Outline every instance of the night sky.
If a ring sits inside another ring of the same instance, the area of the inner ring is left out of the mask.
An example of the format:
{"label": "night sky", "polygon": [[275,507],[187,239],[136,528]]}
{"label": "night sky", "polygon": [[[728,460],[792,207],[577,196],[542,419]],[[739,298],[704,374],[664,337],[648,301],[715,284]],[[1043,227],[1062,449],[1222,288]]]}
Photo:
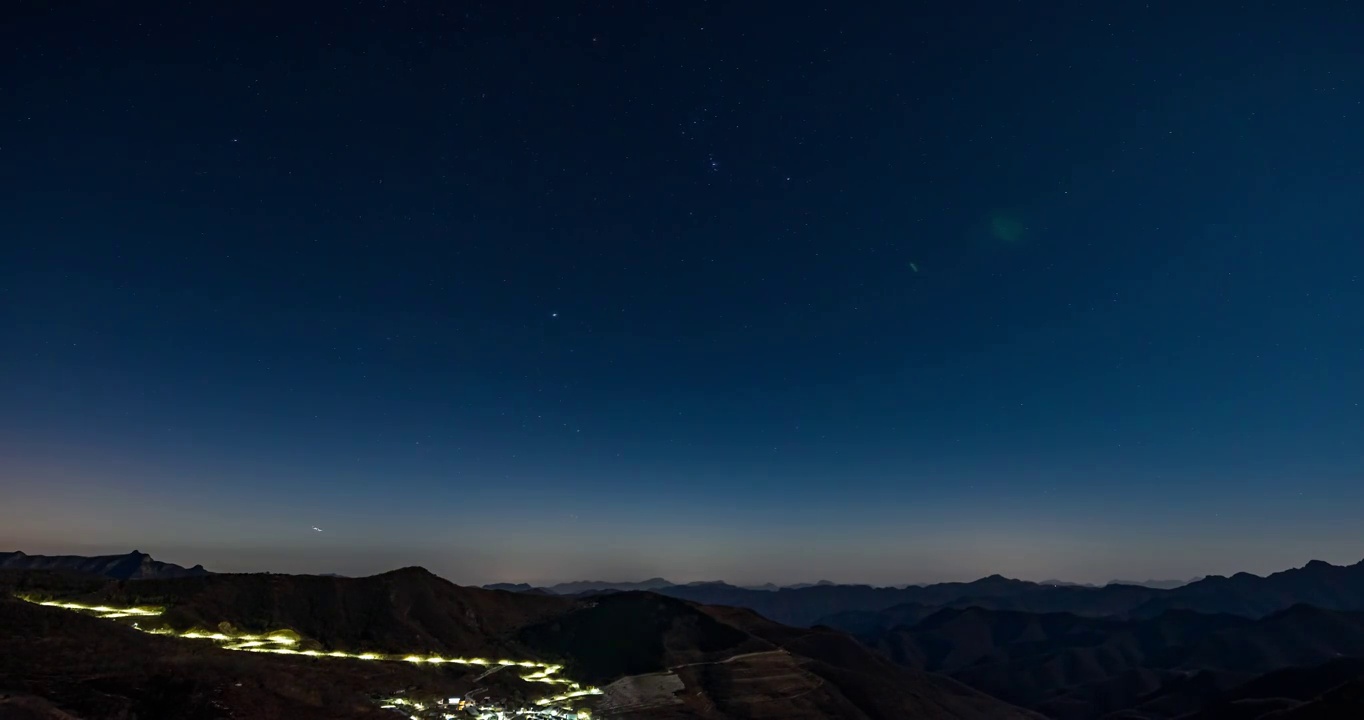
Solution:
{"label": "night sky", "polygon": [[368,573],[419,563],[458,583],[642,578],[899,583],[1003,575],[1085,581],[1279,570],[1317,558],[1342,564],[1364,558],[1364,19],[1361,3],[1073,2],[830,3],[784,2],[347,2],[5,3],[0,23],[0,549],[33,552],[143,552],[216,570]]}

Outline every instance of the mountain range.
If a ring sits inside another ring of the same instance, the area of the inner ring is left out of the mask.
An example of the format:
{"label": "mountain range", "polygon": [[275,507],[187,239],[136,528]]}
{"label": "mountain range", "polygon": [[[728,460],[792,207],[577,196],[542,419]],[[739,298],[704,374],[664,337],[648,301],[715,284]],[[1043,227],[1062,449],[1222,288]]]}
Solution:
{"label": "mountain range", "polygon": [[524,697],[518,676],[354,663],[232,653],[134,631],[114,623],[6,598],[38,596],[111,606],[155,604],[169,608],[156,620],[172,631],[205,628],[224,633],[292,631],[314,655],[338,650],[523,658],[563,664],[566,676],[604,691],[595,707],[597,716],[664,720],[779,717],[870,720],[909,717],[937,720],[1295,720],[1364,717],[1364,563],[1341,567],[1318,561],[1267,576],[1213,576],[1170,589],[1124,584],[1099,587],[1026,582],[995,575],[972,582],[889,588],[827,583],[778,589],[741,588],[723,583],[671,584],[659,577],[630,585],[592,581],[547,588],[516,585],[492,589],[457,586],[417,567],[361,578],[267,574],[218,574],[156,562],[142,553],[95,558],[10,555],[0,573],[0,716],[56,719],[156,717],[172,706],[184,717],[369,717],[375,706],[367,697],[395,687],[446,697],[481,688]]}
{"label": "mountain range", "polygon": [[[717,581],[675,584],[661,577],[637,582],[583,581],[538,588],[525,584],[498,584],[486,588],[516,592],[571,596],[628,591],[647,591],[704,604],[745,607],[780,623],[807,627],[822,624],[853,627],[885,625],[886,619],[874,614],[899,606],[899,613],[921,616],[926,609],[942,607],[977,607],[1045,613],[1068,612],[1080,615],[1151,617],[1171,608],[1259,617],[1301,603],[1328,609],[1364,609],[1364,561],[1345,567],[1314,560],[1303,566],[1262,577],[1242,572],[1229,577],[1210,576],[1171,588],[1115,583],[1099,587],[1048,582],[1036,583],[994,575],[971,582],[898,587],[835,584],[827,581],[788,587],[740,587]],[[203,576],[211,574],[199,564],[189,568],[156,560],[146,553],[135,551],[127,554],[94,557],[29,555],[22,552],[0,553],[0,570],[67,570],[122,580]]]}
{"label": "mountain range", "polygon": [[651,591],[677,586],[697,586],[718,585],[756,591],[770,591],[834,585],[831,581],[823,580],[813,583],[801,583],[785,586],[779,586],[772,583],[744,586],[735,586],[719,581],[699,581],[683,584],[674,583],[660,577],[656,577],[642,581],[579,581],[565,582],[547,586],[535,586],[528,583],[494,583],[481,586],[487,589],[505,590],[516,592],[536,592],[560,595],[573,595],[590,592],[600,592],[642,590]]}
{"label": "mountain range", "polygon": [[[716,582],[662,585],[655,579],[650,591],[703,604],[746,607],[780,623],[807,627],[823,623],[827,617],[853,612],[875,612],[905,604],[927,607],[979,607],[1036,612],[1065,612],[1093,616],[1152,616],[1173,608],[1259,617],[1300,603],[1341,610],[1364,609],[1364,562],[1342,567],[1313,560],[1301,568],[1287,570],[1262,577],[1243,572],[1230,577],[1209,576],[1168,589],[1148,585],[1110,584],[1101,587],[1025,581],[994,575],[974,581],[900,587],[880,587],[823,583],[812,586],[757,590]],[[607,582],[585,592],[611,592]]]}
{"label": "mountain range", "polygon": [[22,705],[43,718],[212,717],[390,717],[367,697],[396,690],[450,698],[497,682],[516,684],[514,672],[488,677],[448,666],[417,671],[406,663],[372,663],[234,653],[186,641],[137,632],[119,624],[7,598],[13,591],[101,605],[169,607],[156,621],[174,633],[207,627],[225,633],[290,631],[303,639],[295,649],[321,655],[340,649],[397,654],[534,658],[563,664],[567,677],[602,687],[601,714],[638,718],[717,720],[748,717],[961,720],[1041,720],[1038,715],[987,696],[946,677],[898,665],[839,631],[785,627],[742,609],[711,608],[643,591],[572,597],[459,587],[416,567],[363,578],[253,574],[214,574],[164,579],[113,580],[44,570],[0,572],[0,653],[0,711]]}
{"label": "mountain range", "polygon": [[[695,581],[687,583],[675,583],[660,577],[642,581],[573,581],[544,586],[538,586],[527,583],[497,583],[482,585],[487,589],[506,590],[516,592],[537,592],[562,595],[571,595],[589,592],[644,590],[654,591],[672,587],[715,586],[745,590],[762,591],[794,590],[815,587],[838,586],[834,582],[826,580],[809,583],[799,583],[784,585],[769,583],[754,585],[735,585],[721,581]],[[1102,585],[1072,582],[1053,579],[1036,583],[1041,586],[1104,587],[1110,585],[1128,585],[1164,589],[1171,589],[1195,582],[1204,578],[1200,577],[1187,580],[1148,580],[1142,581],[1112,580]],[[924,585],[901,585],[893,588],[920,587]]]}
{"label": "mountain range", "polygon": [[198,576],[209,574],[200,564],[189,568],[154,560],[149,554],[135,550],[125,555],[89,556],[57,556],[29,555],[19,551],[0,553],[0,570],[61,570],[93,574],[120,580]]}

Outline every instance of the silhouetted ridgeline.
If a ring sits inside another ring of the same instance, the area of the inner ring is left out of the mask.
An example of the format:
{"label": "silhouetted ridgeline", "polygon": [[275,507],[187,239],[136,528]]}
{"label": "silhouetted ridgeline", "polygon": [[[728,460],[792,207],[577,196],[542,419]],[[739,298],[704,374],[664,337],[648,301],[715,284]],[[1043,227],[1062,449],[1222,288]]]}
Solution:
{"label": "silhouetted ridgeline", "polygon": [[1099,587],[1044,584],[993,576],[966,583],[945,583],[900,588],[825,584],[809,587],[754,590],[721,583],[698,583],[654,588],[654,592],[709,605],[726,605],[749,608],[781,623],[804,626],[827,624],[837,627],[846,622],[878,624],[877,620],[864,616],[854,621],[849,613],[876,613],[899,606],[941,607],[977,607],[1045,613],[1068,612],[1080,615],[1152,617],[1172,608],[1258,617],[1302,603],[1336,610],[1364,610],[1364,562],[1348,566],[1337,566],[1314,560],[1303,567],[1261,577],[1242,572],[1230,577],[1212,576],[1171,589],[1130,585],[1110,585]]}
{"label": "silhouetted ridgeline", "polygon": [[154,560],[150,555],[135,550],[125,555],[95,556],[58,556],[28,555],[22,552],[0,553],[0,570],[51,570],[81,572],[122,580],[197,576],[210,574],[200,564],[190,568]]}

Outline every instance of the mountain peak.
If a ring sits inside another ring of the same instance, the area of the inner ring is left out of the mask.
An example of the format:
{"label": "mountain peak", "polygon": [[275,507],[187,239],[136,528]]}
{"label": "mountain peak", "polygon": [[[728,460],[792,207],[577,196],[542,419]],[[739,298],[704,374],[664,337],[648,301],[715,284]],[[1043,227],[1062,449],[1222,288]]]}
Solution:
{"label": "mountain peak", "polygon": [[1313,559],[1304,566],[1304,569],[1319,569],[1334,568],[1335,566],[1330,563],[1324,561]]}

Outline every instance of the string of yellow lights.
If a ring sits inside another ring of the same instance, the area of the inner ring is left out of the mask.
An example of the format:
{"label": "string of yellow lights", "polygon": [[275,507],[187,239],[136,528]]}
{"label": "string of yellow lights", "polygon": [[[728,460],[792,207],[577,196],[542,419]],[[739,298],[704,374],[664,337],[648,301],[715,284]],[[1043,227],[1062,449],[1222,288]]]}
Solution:
{"label": "string of yellow lights", "polygon": [[[307,650],[295,649],[301,640],[291,632],[278,632],[263,634],[237,634],[193,630],[180,632],[164,628],[142,628],[136,623],[132,626],[147,633],[197,640],[210,640],[229,650],[310,657],[439,665],[446,664],[489,667],[520,667],[531,671],[520,676],[525,681],[565,687],[566,692],[534,701],[536,705],[544,706],[601,693],[600,688],[588,687],[557,675],[563,670],[562,665],[526,660],[449,657],[433,655]],[[102,619],[143,618],[155,617],[164,613],[165,609],[153,606],[119,607],[104,605],[88,605],[72,602],[42,601],[20,596],[24,600],[45,606],[92,613]]]}

